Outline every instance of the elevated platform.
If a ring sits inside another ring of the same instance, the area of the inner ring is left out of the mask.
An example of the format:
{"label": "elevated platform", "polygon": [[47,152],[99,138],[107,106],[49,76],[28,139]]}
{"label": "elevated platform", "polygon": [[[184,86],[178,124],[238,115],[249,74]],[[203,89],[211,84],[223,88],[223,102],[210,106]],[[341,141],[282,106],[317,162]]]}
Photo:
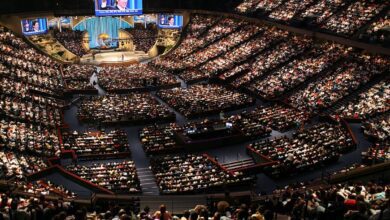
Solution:
{"label": "elevated platform", "polygon": [[92,53],[90,53],[85,55],[81,58],[80,59],[80,63],[85,64],[101,65],[110,64],[131,63],[138,63],[150,58],[149,55],[142,51],[125,51],[105,50],[99,50]]}

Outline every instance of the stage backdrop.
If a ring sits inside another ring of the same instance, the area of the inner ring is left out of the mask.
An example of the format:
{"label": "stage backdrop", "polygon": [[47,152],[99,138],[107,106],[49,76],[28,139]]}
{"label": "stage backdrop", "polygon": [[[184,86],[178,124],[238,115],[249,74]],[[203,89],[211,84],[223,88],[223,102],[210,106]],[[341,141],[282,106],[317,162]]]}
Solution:
{"label": "stage backdrop", "polygon": [[117,40],[119,36],[119,29],[131,28],[130,24],[118,18],[108,17],[91,17],[93,18],[88,18],[81,22],[76,25],[73,29],[81,31],[87,31],[89,38],[89,44],[90,48],[113,48],[118,47],[118,42]]}

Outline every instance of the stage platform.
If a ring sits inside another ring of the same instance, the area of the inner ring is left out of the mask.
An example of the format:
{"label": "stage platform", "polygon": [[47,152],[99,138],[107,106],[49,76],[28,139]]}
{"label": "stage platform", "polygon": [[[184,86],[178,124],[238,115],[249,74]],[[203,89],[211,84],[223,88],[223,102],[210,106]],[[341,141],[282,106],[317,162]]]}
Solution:
{"label": "stage platform", "polygon": [[94,57],[92,53],[84,55],[84,56],[80,58],[80,63],[85,64],[92,64],[96,65],[105,64],[110,64],[131,63],[138,63],[151,58],[146,53],[142,51],[116,51],[110,50],[106,51],[102,50],[98,52],[95,52],[95,53]]}

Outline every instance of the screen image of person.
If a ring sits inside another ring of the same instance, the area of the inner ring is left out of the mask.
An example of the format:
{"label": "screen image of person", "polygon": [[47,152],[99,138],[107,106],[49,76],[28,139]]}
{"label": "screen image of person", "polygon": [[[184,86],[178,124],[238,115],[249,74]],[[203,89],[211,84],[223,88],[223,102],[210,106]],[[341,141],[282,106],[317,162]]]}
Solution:
{"label": "screen image of person", "polygon": [[100,5],[100,9],[103,10],[104,10],[108,9],[107,0],[102,0]]}
{"label": "screen image of person", "polygon": [[168,19],[168,25],[170,26],[174,26],[175,20],[173,16],[169,16]]}
{"label": "screen image of person", "polygon": [[124,10],[128,9],[127,4],[128,4],[128,0],[117,0],[116,9],[119,10]]}
{"label": "screen image of person", "polygon": [[107,2],[107,0],[102,0],[100,6],[100,10],[124,10],[129,9],[128,4],[128,0],[116,0],[115,5],[109,5]]}
{"label": "screen image of person", "polygon": [[36,20],[32,22],[32,26],[34,27],[32,27],[34,32],[40,31],[40,26],[38,21]]}
{"label": "screen image of person", "polygon": [[23,28],[24,26],[24,32],[31,32],[32,30],[30,26],[29,20],[28,22],[27,19],[24,23]]}
{"label": "screen image of person", "polygon": [[165,25],[166,24],[165,17],[166,16],[161,16],[160,19],[160,25]]}

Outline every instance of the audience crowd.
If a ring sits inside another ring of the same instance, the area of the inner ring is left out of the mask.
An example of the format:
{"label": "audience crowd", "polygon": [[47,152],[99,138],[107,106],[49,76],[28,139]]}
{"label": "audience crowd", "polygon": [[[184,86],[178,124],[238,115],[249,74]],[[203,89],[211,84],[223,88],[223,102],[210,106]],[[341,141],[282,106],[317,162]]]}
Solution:
{"label": "audience crowd", "polygon": [[285,2],[284,3],[284,4],[274,10],[269,14],[269,18],[282,21],[289,21],[296,17],[300,13],[314,2],[316,1],[312,0],[307,0],[303,1],[297,0],[289,0]]}
{"label": "audience crowd", "polygon": [[27,198],[8,194],[1,194],[1,209],[0,216],[5,219],[69,219],[82,220],[86,219],[97,220],[108,220],[119,219],[123,220],[138,219],[144,220],[153,219],[179,219],[186,220],[197,219],[201,220],[234,219],[269,220],[287,216],[292,219],[366,219],[375,220],[388,219],[390,213],[389,186],[383,183],[355,181],[337,183],[320,186],[314,186],[304,183],[292,184],[280,189],[275,190],[271,195],[259,197],[252,201],[244,200],[235,200],[228,197],[224,200],[212,199],[208,204],[199,204],[188,210],[176,215],[169,212],[164,204],[153,209],[145,206],[142,211],[137,211],[137,205],[131,202],[119,205],[112,202],[102,208],[98,205],[88,210],[75,203],[58,200],[51,201],[44,196]]}
{"label": "audience crowd", "polygon": [[137,175],[135,166],[134,162],[130,160],[127,160],[122,162],[95,163],[88,165],[70,165],[66,167],[68,171],[72,172],[84,179],[109,190],[116,193],[141,193],[140,183]]}
{"label": "audience crowd", "polygon": [[293,109],[279,105],[273,105],[266,107],[259,107],[251,111],[234,115],[217,120],[205,120],[198,122],[193,122],[180,126],[176,123],[172,123],[168,125],[155,125],[144,127],[140,132],[140,139],[145,152],[149,154],[155,154],[171,152],[177,152],[178,150],[183,148],[183,145],[178,139],[179,134],[182,134],[189,130],[199,130],[202,128],[206,130],[212,130],[213,125],[230,123],[234,127],[239,130],[244,137],[244,141],[250,138],[256,139],[262,137],[268,136],[272,130],[270,128],[283,132],[295,127],[301,127],[308,119],[309,115],[303,112],[299,112]]}
{"label": "audience crowd", "polygon": [[390,113],[384,113],[386,114],[368,120],[364,122],[363,121],[362,127],[364,131],[364,134],[368,136],[381,141],[388,140],[390,139]]}
{"label": "audience crowd", "polygon": [[388,141],[384,141],[382,142],[378,142],[368,148],[367,151],[362,152],[362,160],[365,164],[369,165],[387,162],[388,161],[390,161],[390,142]]}
{"label": "audience crowd", "polygon": [[94,82],[91,82],[91,78],[96,72],[96,68],[95,66],[87,65],[83,65],[73,64],[63,68],[64,80],[68,89],[71,90],[89,90],[94,89]]}
{"label": "audience crowd", "polygon": [[386,15],[387,16],[382,17],[378,20],[371,24],[371,26],[367,29],[366,33],[361,34],[359,37],[360,39],[364,39],[370,42],[380,43],[384,45],[386,47],[390,47],[390,32],[389,28],[390,24],[390,11],[388,11]]}
{"label": "audience crowd", "polygon": [[58,137],[55,129],[43,126],[30,123],[25,123],[12,120],[8,119],[2,119],[0,122],[0,145],[1,149],[5,149],[14,151],[22,153],[29,153],[35,155],[46,156],[50,157],[51,156],[58,155],[60,150]]}
{"label": "audience crowd", "polygon": [[296,15],[298,19],[304,20],[304,22],[306,18],[308,22],[313,25],[318,25],[322,23],[330,17],[339,9],[344,6],[347,2],[344,0],[320,0],[308,7],[301,13]]}
{"label": "audience crowd", "polygon": [[178,145],[175,134],[175,130],[179,128],[178,124],[172,123],[166,126],[153,125],[142,128],[139,134],[140,140],[145,152],[148,154],[154,154],[166,152],[173,152],[182,147]]}
{"label": "audience crowd", "polygon": [[278,163],[267,167],[266,166],[265,171],[273,176],[279,176],[285,174],[298,173],[310,169],[318,168],[331,161],[338,160],[339,154],[347,151],[355,147],[355,144],[351,136],[346,129],[339,125],[334,125],[326,123],[321,123],[304,130],[299,130],[295,133],[294,133],[292,138],[282,137],[274,139],[260,140],[250,145],[256,152]]}
{"label": "audience crowd", "polygon": [[283,94],[287,91],[292,89],[310,78],[320,74],[329,67],[334,65],[334,63],[342,57],[345,51],[343,47],[339,45],[324,43],[326,44],[316,45],[313,49],[303,56],[294,60],[266,77],[258,81],[256,81],[250,85],[250,89],[268,99],[275,98]]}
{"label": "audience crowd", "polygon": [[359,94],[355,99],[344,104],[335,110],[334,115],[337,117],[341,117],[351,119],[366,119],[381,113],[387,112],[390,108],[390,87],[389,80],[384,80],[379,83],[374,85],[368,90],[364,92]]}
{"label": "audience crowd", "polygon": [[20,183],[19,188],[23,191],[27,193],[33,194],[37,196],[42,196],[40,195],[47,196],[58,196],[62,198],[66,198],[68,199],[72,198],[76,198],[76,194],[70,191],[63,186],[54,184],[49,181],[41,180],[37,180],[39,181],[35,181],[27,183]]}
{"label": "audience crowd", "polygon": [[61,32],[57,30],[54,30],[53,34],[56,39],[67,49],[74,54],[80,57],[88,53],[87,52],[83,46],[83,32],[75,30],[76,31],[69,29],[62,29]]}
{"label": "audience crowd", "polygon": [[303,125],[309,118],[308,114],[302,111],[298,111],[292,108],[283,106],[277,104],[264,107],[259,107],[250,112],[246,112],[242,113],[242,118],[250,118],[253,120],[257,121],[262,124],[273,129],[283,132],[295,127],[299,127]]}
{"label": "audience crowd", "polygon": [[263,13],[267,13],[272,11],[280,6],[284,1],[282,0],[246,0],[241,3],[241,4],[237,6],[236,10],[241,13],[245,13],[244,14],[256,12]]}
{"label": "audience crowd", "polygon": [[[197,50],[184,58],[179,64],[181,69],[186,68],[193,68],[226,53],[239,44],[241,48],[241,44],[251,38],[261,30],[261,28],[252,25],[244,24],[240,22],[229,20],[228,24],[237,27],[227,34],[220,36],[216,34],[223,34],[226,30],[220,28],[227,28],[222,25],[220,26],[214,26],[217,30],[211,28],[208,33],[205,37],[206,42],[214,42],[212,43],[208,43],[207,46]],[[249,48],[253,47],[257,45],[255,40],[253,43],[245,47]],[[230,30],[231,28],[226,29]]]}
{"label": "audience crowd", "polygon": [[259,54],[251,64],[250,62],[251,67],[250,67],[248,72],[241,76],[233,80],[231,84],[236,87],[241,86],[250,82],[256,78],[263,76],[267,72],[273,69],[297,55],[301,53],[306,49],[311,46],[313,40],[296,36],[293,36],[286,39],[280,43],[276,45],[271,49]]}
{"label": "audience crowd", "polygon": [[[177,48],[178,52],[156,60],[154,65],[173,71],[182,70],[186,68],[192,68],[201,64],[224,53],[245,40],[248,39],[258,31],[258,28],[249,28],[242,32],[238,30],[249,24],[247,22],[239,21],[228,18],[224,18],[219,20],[216,24],[209,28],[206,33],[202,34],[203,37],[189,42],[183,39],[183,49],[181,45]],[[199,40],[201,42],[194,43]],[[184,54],[182,56],[178,53]],[[191,39],[191,33],[189,36]]]}
{"label": "audience crowd", "polygon": [[28,155],[24,155],[19,153],[0,151],[0,162],[1,168],[0,173],[1,171],[0,178],[3,179],[8,179],[15,178],[19,180],[24,179],[28,175],[42,170],[48,167],[46,163],[39,157],[32,156]]}
{"label": "audience crowd", "polygon": [[323,28],[329,30],[338,34],[347,35],[351,35],[355,33],[359,29],[369,22],[369,21],[383,10],[387,5],[388,7],[388,2],[380,0],[357,0],[350,5],[347,9],[338,14],[334,15],[327,20],[323,26]]}
{"label": "audience crowd", "polygon": [[211,76],[217,74],[226,70],[232,68],[237,64],[245,61],[266,49],[273,46],[276,42],[287,38],[288,34],[286,31],[271,28],[271,29],[266,30],[260,35],[258,35],[252,39],[229,51],[223,55],[201,66],[199,69]]}
{"label": "audience crowd", "polygon": [[282,214],[287,214],[293,219],[368,219],[372,220],[387,219],[390,215],[389,185],[370,182],[365,183],[360,181],[354,181],[332,185],[327,185],[320,187],[307,187],[304,185],[297,187],[293,187],[287,186],[283,189],[275,190],[273,198],[265,197],[260,200],[259,203],[271,204],[272,210]]}
{"label": "audience crowd", "polygon": [[[286,0],[288,1],[278,0],[273,1],[265,0],[245,0],[234,9],[239,13],[246,14],[253,16],[264,16],[273,20],[301,26],[302,22],[311,25],[310,27],[320,27],[337,34],[346,35],[352,35],[358,30],[366,25],[387,7],[389,6],[388,2],[380,0],[361,0],[355,1],[333,0],[306,0],[302,1],[294,0]],[[386,30],[377,35],[370,30],[369,33],[374,35],[368,36],[371,40],[375,40],[379,38],[381,42],[385,42],[383,38],[386,36]],[[382,24],[386,25],[386,18],[382,18],[373,25],[380,27],[375,30],[379,30]]]}
{"label": "audience crowd", "polygon": [[314,111],[328,107],[360,87],[366,83],[376,75],[380,74],[386,70],[386,66],[389,66],[390,60],[384,57],[366,55],[362,55],[352,61],[345,61],[336,71],[332,71],[324,77],[312,82],[303,89],[295,93],[289,97],[289,100],[292,105],[300,109],[304,109],[310,111]]}
{"label": "audience crowd", "polygon": [[85,97],[82,101],[77,113],[78,118],[82,121],[103,123],[136,122],[154,122],[164,120],[168,120],[174,118],[174,114],[166,107],[153,98],[149,93],[133,93],[125,95],[112,94],[101,96]]}
{"label": "audience crowd", "polygon": [[[191,143],[191,137],[188,135],[191,130],[194,133],[202,133],[206,135],[208,132],[212,133],[216,127],[225,129],[229,129],[229,132],[218,138],[228,138],[233,135],[245,142],[245,140],[268,136],[272,130],[262,124],[254,114],[243,114],[241,115],[234,115],[227,118],[216,120],[210,120],[206,119],[198,122],[190,122],[184,125],[180,126],[174,123],[160,126],[156,125],[145,127],[140,131],[140,139],[145,152],[149,154],[155,154],[171,152],[176,152],[184,147],[185,142]],[[209,140],[217,137],[210,135]],[[231,124],[232,127],[227,127],[226,124]]]}
{"label": "audience crowd", "polygon": [[130,89],[137,89],[149,87],[160,87],[177,85],[179,82],[173,75],[159,69],[155,68],[150,65],[142,64],[138,64],[125,67],[106,67],[101,69],[99,73],[99,85],[106,90],[110,91]]}
{"label": "audience crowd", "polygon": [[16,120],[20,120],[29,123],[37,123],[43,125],[41,126],[54,127],[60,125],[62,121],[62,115],[61,110],[55,107],[49,105],[37,103],[37,102],[26,101],[20,98],[16,97],[9,96],[1,94],[0,97],[0,115],[5,115]]}
{"label": "audience crowd", "polygon": [[64,149],[69,150],[74,150],[76,154],[83,155],[109,154],[114,154],[126,152],[129,152],[129,146],[127,136],[127,134],[124,130],[116,129],[108,132],[102,131],[90,131],[82,133],[75,131],[71,132],[67,131],[62,132],[63,143]]}
{"label": "audience crowd", "polygon": [[167,90],[161,90],[156,94],[160,97],[169,105],[171,106],[181,113],[188,117],[198,116],[203,114],[210,113],[215,113],[221,111],[229,110],[246,106],[251,104],[255,101],[247,95],[226,89],[224,87],[217,85],[203,85],[194,85],[186,89],[178,88]]}
{"label": "audience crowd", "polygon": [[203,192],[211,188],[217,189],[221,187],[243,183],[251,180],[251,177],[246,177],[240,174],[232,174],[214,164],[207,156],[187,154],[189,155],[173,156],[166,156],[159,158],[151,158],[151,168],[156,178],[157,183],[162,194],[175,194],[190,193]]}
{"label": "audience crowd", "polygon": [[143,25],[135,25],[134,28],[128,29],[126,30],[131,34],[133,43],[136,51],[142,51],[146,53],[147,53],[155,43],[157,38],[157,31],[156,27],[149,26],[145,28]]}
{"label": "audience crowd", "polygon": [[209,16],[194,14],[191,18],[190,22],[188,25],[180,44],[176,49],[169,54],[167,56],[166,62],[168,62],[168,59],[174,58],[178,59],[182,59],[192,53],[195,48],[199,47],[205,43],[204,39],[199,36],[206,34],[207,30],[219,21],[218,17],[213,16]]}

